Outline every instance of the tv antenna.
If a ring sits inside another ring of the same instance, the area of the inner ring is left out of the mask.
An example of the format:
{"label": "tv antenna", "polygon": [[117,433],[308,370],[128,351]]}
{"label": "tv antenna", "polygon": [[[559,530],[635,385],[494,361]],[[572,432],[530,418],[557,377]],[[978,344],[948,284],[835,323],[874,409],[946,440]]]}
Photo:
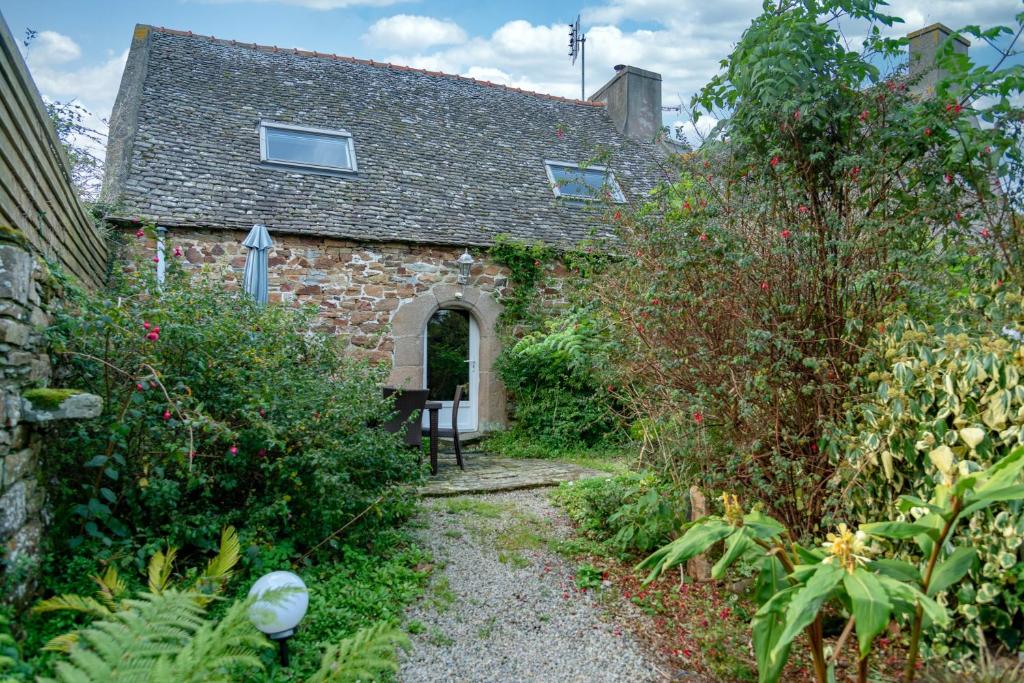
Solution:
{"label": "tv antenna", "polygon": [[581,63],[581,99],[585,101],[585,49],[586,35],[581,31],[580,24],[580,15],[578,14],[574,23],[569,25],[570,30],[569,39],[569,55],[573,66],[579,56]]}

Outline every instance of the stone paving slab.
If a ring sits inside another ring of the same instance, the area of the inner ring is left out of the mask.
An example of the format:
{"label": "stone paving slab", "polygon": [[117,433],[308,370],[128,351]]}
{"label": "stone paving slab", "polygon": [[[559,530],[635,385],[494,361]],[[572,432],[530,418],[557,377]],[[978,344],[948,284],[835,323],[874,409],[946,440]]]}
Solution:
{"label": "stone paving slab", "polygon": [[420,495],[427,497],[439,497],[555,486],[563,482],[596,477],[609,476],[605,473],[570,463],[539,459],[515,459],[478,452],[470,452],[463,450],[465,471],[459,470],[453,453],[439,453],[438,475],[430,477],[425,485],[419,488]]}

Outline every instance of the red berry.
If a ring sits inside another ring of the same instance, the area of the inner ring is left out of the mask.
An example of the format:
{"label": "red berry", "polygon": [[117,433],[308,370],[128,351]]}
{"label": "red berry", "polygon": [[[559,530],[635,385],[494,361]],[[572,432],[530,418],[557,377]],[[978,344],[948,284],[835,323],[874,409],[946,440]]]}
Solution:
{"label": "red berry", "polygon": [[140,229],[136,231],[136,237],[140,238],[145,236],[145,234],[144,230]]}
{"label": "red berry", "polygon": [[142,326],[145,330],[149,330],[151,326],[152,325],[148,322],[146,322],[144,321]]}
{"label": "red berry", "polygon": [[232,455],[236,455],[238,453],[238,449],[236,445],[232,445],[229,449],[229,453]]}
{"label": "red berry", "polygon": [[773,156],[771,160],[770,161],[770,165],[774,168],[779,164],[780,160],[778,156]]}
{"label": "red berry", "polygon": [[151,332],[146,335],[147,339],[151,341],[157,341],[159,337],[159,335],[155,332]]}
{"label": "red berry", "polygon": [[163,414],[163,418],[165,421],[171,419],[171,415],[170,411],[165,410]]}
{"label": "red berry", "polygon": [[780,234],[782,238],[787,239],[792,236],[791,235],[791,231],[787,229],[783,229]]}
{"label": "red berry", "polygon": [[151,260],[155,263],[159,263],[159,259],[160,260],[158,256],[154,256]]}

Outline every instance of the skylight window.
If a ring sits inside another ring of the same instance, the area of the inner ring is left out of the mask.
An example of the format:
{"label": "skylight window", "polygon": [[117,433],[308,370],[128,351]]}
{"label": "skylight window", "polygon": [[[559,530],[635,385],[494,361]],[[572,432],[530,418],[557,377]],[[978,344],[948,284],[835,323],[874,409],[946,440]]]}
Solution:
{"label": "skylight window", "polygon": [[356,160],[352,136],[344,130],[330,130],[275,123],[263,122],[260,127],[261,160],[270,164],[293,166],[317,170],[352,172],[357,170]]}
{"label": "skylight window", "polygon": [[548,160],[544,163],[555,197],[579,201],[597,201],[607,196],[613,201],[619,203],[624,202],[625,198],[611,171],[603,166],[590,165],[586,166],[565,162]]}

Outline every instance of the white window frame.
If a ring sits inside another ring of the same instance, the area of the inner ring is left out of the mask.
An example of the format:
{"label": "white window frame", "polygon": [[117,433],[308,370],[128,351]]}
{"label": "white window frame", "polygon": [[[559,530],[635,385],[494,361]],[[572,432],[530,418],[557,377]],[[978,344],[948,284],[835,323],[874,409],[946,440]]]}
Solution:
{"label": "white window frame", "polygon": [[[309,169],[339,173],[357,173],[358,169],[353,137],[350,133],[342,129],[327,129],[268,121],[261,121],[259,130],[260,136],[260,156],[262,162],[270,165]],[[267,129],[294,131],[345,139],[347,143],[349,158],[352,162],[350,167],[333,166],[269,158],[266,134]]]}
{"label": "white window frame", "polygon": [[604,172],[608,180],[608,188],[612,194],[612,201],[616,203],[625,203],[625,196],[612,171],[605,166],[593,165],[584,166],[580,164],[555,160],[544,160],[545,169],[549,182],[556,197],[568,200],[585,202],[600,201],[601,197],[574,195],[564,193],[562,187],[556,179],[552,170],[553,166],[561,167],[583,172],[592,170]]}

